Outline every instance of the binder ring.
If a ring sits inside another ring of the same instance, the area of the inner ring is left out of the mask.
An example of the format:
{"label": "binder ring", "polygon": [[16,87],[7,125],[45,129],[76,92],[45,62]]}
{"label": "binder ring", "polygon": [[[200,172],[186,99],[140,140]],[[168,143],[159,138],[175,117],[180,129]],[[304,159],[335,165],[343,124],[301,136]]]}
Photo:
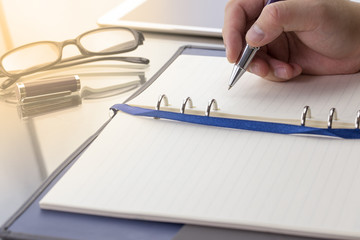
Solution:
{"label": "binder ring", "polygon": [[166,107],[167,106],[169,105],[167,96],[164,94],[163,94],[159,96],[156,107],[156,110],[160,110],[161,102],[164,101]]}
{"label": "binder ring", "polygon": [[331,129],[332,127],[333,120],[337,120],[337,113],[335,108],[331,108],[329,112],[328,119],[328,129]]}
{"label": "binder ring", "polygon": [[305,106],[302,113],[301,118],[301,126],[305,126],[306,118],[311,118],[311,111],[309,106]]}
{"label": "binder ring", "polygon": [[213,110],[219,110],[218,105],[216,99],[213,99],[209,100],[205,114],[207,115],[205,116],[210,116],[211,107],[213,106]]}
{"label": "binder ring", "polygon": [[180,111],[183,115],[184,114],[186,105],[187,105],[188,102],[189,104],[189,108],[193,108],[193,103],[191,98],[189,97],[188,96],[185,100],[184,98]]}
{"label": "binder ring", "polygon": [[360,129],[360,110],[358,110],[356,119],[355,120],[355,127],[356,129]]}
{"label": "binder ring", "polygon": [[110,108],[109,111],[109,118],[113,118],[117,113],[117,110],[113,108]]}

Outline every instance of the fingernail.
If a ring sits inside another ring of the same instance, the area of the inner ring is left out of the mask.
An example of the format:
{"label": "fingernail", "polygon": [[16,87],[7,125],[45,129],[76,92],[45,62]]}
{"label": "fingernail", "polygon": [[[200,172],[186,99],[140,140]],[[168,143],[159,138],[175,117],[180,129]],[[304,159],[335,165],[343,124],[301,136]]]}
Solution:
{"label": "fingernail", "polygon": [[246,39],[250,42],[256,43],[261,41],[264,37],[265,35],[263,30],[255,23],[249,30],[247,33]]}
{"label": "fingernail", "polygon": [[281,67],[279,68],[275,68],[274,71],[274,75],[279,78],[283,79],[287,79],[289,78],[289,74],[286,68]]}

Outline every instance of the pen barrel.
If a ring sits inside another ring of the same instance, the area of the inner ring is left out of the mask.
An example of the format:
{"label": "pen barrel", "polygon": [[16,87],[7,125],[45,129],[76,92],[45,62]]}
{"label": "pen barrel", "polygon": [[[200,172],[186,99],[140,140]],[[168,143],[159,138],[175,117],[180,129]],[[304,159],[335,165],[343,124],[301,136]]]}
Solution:
{"label": "pen barrel", "polygon": [[46,80],[36,82],[24,83],[17,83],[16,88],[16,92],[18,100],[20,101],[26,98],[53,94],[65,92],[75,92],[80,90],[80,80],[79,76],[75,75],[73,76],[59,77],[57,78]]}
{"label": "pen barrel", "polygon": [[281,0],[268,0],[266,4],[266,5],[280,1],[283,1]]}
{"label": "pen barrel", "polygon": [[259,50],[259,47],[252,47],[248,45],[246,45],[246,48],[245,48],[242,56],[239,61],[238,65],[242,67],[245,71],[246,70],[248,66],[258,50]]}

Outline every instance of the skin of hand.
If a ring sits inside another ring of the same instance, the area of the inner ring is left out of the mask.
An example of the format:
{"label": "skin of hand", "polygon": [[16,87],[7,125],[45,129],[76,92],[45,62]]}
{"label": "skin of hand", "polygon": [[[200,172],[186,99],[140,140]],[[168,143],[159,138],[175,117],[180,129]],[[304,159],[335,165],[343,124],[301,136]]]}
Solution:
{"label": "skin of hand", "polygon": [[225,15],[223,31],[223,36],[228,62],[236,63],[247,42],[250,46],[261,47],[249,66],[248,71],[270,80],[277,81],[285,81],[293,78],[301,74],[320,75],[357,73],[360,69],[360,3],[352,2],[348,0],[288,0],[276,2],[265,6],[267,0],[230,0],[225,9]]}

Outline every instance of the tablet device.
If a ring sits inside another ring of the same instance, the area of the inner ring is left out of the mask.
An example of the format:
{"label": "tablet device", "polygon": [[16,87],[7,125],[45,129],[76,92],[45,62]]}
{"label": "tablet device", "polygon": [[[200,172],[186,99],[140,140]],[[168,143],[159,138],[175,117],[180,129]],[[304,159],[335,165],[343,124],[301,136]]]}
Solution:
{"label": "tablet device", "polygon": [[117,7],[108,12],[97,20],[100,26],[123,26],[133,28],[139,30],[183,34],[217,37],[221,37],[222,27],[223,27],[225,6],[228,0],[215,0],[211,1],[207,0],[123,0]]}

